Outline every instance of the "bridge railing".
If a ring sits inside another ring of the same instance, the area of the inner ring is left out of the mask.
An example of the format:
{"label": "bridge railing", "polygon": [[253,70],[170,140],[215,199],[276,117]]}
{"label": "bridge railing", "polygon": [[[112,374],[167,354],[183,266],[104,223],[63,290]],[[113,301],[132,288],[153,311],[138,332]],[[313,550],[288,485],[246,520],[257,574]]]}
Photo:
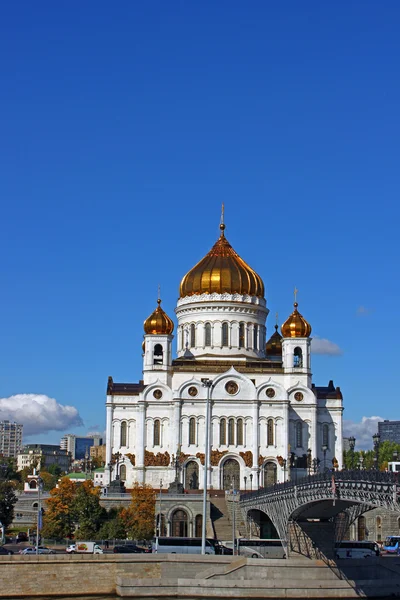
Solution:
{"label": "bridge railing", "polygon": [[257,490],[241,494],[241,501],[252,499],[268,494],[272,495],[293,489],[295,487],[300,488],[314,485],[319,483],[321,484],[332,485],[332,480],[338,483],[348,481],[355,482],[395,484],[400,485],[399,473],[395,472],[386,472],[371,470],[365,470],[356,469],[352,470],[330,471],[309,475],[304,477],[282,483],[277,483],[267,488],[261,488]]}

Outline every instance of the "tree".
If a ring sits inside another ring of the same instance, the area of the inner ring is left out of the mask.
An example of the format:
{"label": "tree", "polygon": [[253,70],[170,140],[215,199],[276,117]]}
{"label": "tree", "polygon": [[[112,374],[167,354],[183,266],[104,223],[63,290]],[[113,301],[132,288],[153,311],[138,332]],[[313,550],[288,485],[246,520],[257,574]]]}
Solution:
{"label": "tree", "polygon": [[14,506],[17,502],[17,498],[15,494],[15,489],[14,484],[8,481],[0,481],[0,521],[4,527],[8,527],[12,523],[14,516]]}
{"label": "tree", "polygon": [[88,480],[83,483],[78,485],[75,497],[73,501],[73,512],[75,521],[79,523],[79,527],[75,534],[76,539],[91,539],[97,535],[102,524],[106,518],[106,512],[104,508],[100,506],[100,495],[101,491],[99,487],[94,487],[92,480]]}
{"label": "tree", "polygon": [[58,479],[58,478],[49,472],[45,470],[41,470],[40,475],[40,477],[42,481],[42,488],[43,490],[48,491],[52,489],[56,486]]}
{"label": "tree", "polygon": [[51,474],[58,478],[60,477],[60,476],[63,472],[61,468],[58,464],[53,464],[48,466],[47,471]]}
{"label": "tree", "polygon": [[132,499],[129,508],[121,510],[121,517],[125,525],[128,536],[132,539],[150,539],[154,533],[155,508],[156,496],[155,492],[151,486],[144,484],[135,483],[131,493]]}
{"label": "tree", "polygon": [[121,513],[124,509],[111,508],[107,514],[107,521],[103,523],[100,529],[99,534],[100,539],[125,539],[127,534],[124,522],[122,518]]}
{"label": "tree", "polygon": [[75,528],[75,521],[74,516],[73,503],[76,493],[76,485],[67,477],[63,477],[58,486],[50,491],[50,497],[46,503],[46,512],[44,518],[43,535],[47,537],[60,538],[72,538]]}

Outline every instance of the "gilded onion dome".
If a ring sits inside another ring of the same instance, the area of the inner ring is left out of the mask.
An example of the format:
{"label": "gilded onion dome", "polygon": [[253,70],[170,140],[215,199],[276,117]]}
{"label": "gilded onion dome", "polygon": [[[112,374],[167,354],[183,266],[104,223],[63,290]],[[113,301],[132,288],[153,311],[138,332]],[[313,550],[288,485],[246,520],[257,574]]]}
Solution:
{"label": "gilded onion dome", "polygon": [[145,334],[172,334],[174,327],[173,321],[171,320],[161,307],[161,298],[156,301],[158,305],[154,312],[144,321],[144,328]]}
{"label": "gilded onion dome", "polygon": [[298,304],[296,301],[294,304],[294,310],[287,320],[284,323],[281,328],[282,335],[286,338],[309,337],[311,333],[311,326],[297,310]]}
{"label": "gilded onion dome", "polygon": [[282,354],[282,337],[278,331],[278,325],[275,325],[275,331],[271,337],[266,344],[266,356],[276,356]]}
{"label": "gilded onion dome", "polygon": [[225,226],[222,222],[220,226],[221,233],[219,238],[207,255],[188,272],[183,278],[180,285],[180,297],[203,294],[222,293],[236,294],[264,297],[264,284],[260,277],[234,250],[225,237],[224,232]]}

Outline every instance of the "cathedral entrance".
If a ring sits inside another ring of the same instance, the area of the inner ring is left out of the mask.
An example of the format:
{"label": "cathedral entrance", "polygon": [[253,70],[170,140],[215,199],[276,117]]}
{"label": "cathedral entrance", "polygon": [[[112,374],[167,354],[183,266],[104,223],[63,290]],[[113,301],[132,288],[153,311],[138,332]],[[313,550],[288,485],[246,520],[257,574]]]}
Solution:
{"label": "cathedral entrance", "polygon": [[187,513],[179,508],[173,513],[172,518],[172,525],[171,530],[172,528],[171,535],[174,537],[188,537],[188,520]]}
{"label": "cathedral entrance", "polygon": [[186,465],[185,472],[185,489],[199,489],[199,468],[197,462],[191,461]]}
{"label": "cathedral entrance", "polygon": [[240,489],[240,468],[239,464],[236,460],[232,459],[227,459],[223,465],[223,471],[222,486],[224,490],[233,489]]}
{"label": "cathedral entrance", "polygon": [[264,467],[264,487],[269,487],[277,483],[277,467],[275,463],[273,462],[267,462]]}

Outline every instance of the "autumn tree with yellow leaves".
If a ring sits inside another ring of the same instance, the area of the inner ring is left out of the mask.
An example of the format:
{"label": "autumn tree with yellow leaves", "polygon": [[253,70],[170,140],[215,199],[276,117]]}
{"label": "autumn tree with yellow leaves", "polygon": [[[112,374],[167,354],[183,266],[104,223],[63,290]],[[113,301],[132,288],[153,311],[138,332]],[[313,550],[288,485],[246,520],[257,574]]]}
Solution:
{"label": "autumn tree with yellow leaves", "polygon": [[120,515],[126,529],[129,538],[138,540],[141,539],[150,539],[154,534],[155,511],[156,497],[154,489],[149,485],[142,485],[136,482],[131,492],[131,503],[129,507],[121,511]]}

